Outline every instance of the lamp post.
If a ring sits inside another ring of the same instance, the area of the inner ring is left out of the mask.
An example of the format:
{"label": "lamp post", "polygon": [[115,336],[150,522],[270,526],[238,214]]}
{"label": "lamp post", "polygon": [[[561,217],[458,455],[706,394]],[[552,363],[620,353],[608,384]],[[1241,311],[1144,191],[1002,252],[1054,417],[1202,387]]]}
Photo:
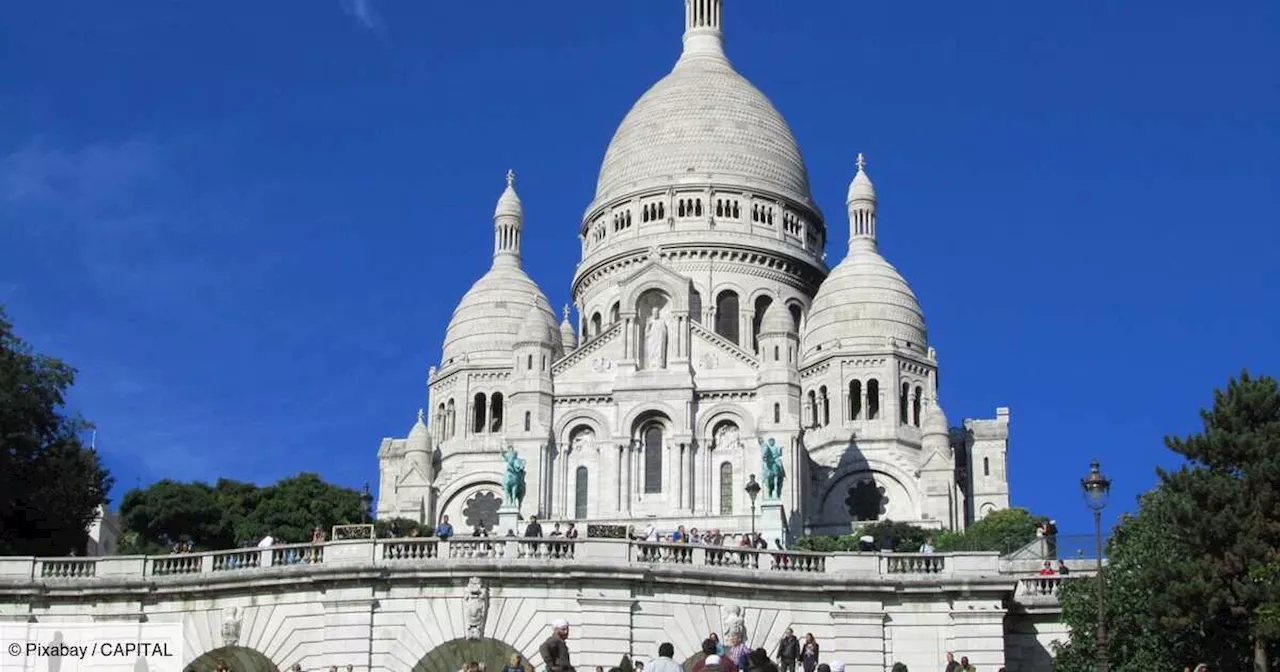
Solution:
{"label": "lamp post", "polygon": [[364,483],[364,484],[360,499],[365,520],[364,522],[367,524],[371,523],[372,513],[371,514],[372,498],[373,500],[368,482]]}
{"label": "lamp post", "polygon": [[1108,504],[1111,481],[1101,474],[1099,462],[1093,460],[1089,475],[1081,481],[1085,502],[1093,512],[1095,525],[1095,536],[1097,556],[1096,577],[1097,584],[1098,620],[1097,638],[1098,642],[1098,669],[1102,672],[1109,672],[1105,607],[1105,584],[1103,578],[1103,552],[1101,522],[1101,512]]}
{"label": "lamp post", "polygon": [[755,505],[756,499],[761,488],[754,475],[750,475],[747,483],[745,489],[749,497],[751,505],[751,528],[754,544],[754,537],[756,532],[755,521]]}

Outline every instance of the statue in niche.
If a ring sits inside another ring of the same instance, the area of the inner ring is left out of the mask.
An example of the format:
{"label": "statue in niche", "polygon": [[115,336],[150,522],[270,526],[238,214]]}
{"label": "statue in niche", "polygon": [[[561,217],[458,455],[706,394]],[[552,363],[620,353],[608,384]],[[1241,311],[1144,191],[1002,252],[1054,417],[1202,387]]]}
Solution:
{"label": "statue in niche", "polygon": [[479,577],[471,577],[466,588],[464,600],[464,612],[466,624],[466,639],[471,640],[483,639],[488,609],[488,589]]}
{"label": "statue in niche", "polygon": [[574,435],[571,444],[571,450],[576,453],[585,451],[593,445],[595,437],[594,432],[590,429],[582,429]]}
{"label": "statue in niche", "polygon": [[666,367],[667,327],[661,313],[661,309],[655,307],[652,311],[651,316],[646,325],[645,334],[645,369],[662,369]]}
{"label": "statue in niche", "polygon": [[734,449],[740,446],[740,435],[737,426],[727,423],[720,426],[715,436],[715,447],[722,449]]}
{"label": "statue in niche", "polygon": [[224,618],[221,629],[222,638],[224,647],[232,647],[237,646],[241,630],[242,616],[239,608],[231,607],[223,610]]}
{"label": "statue in niche", "polygon": [[785,477],[785,471],[782,458],[782,447],[776,443],[775,439],[771,437],[766,442],[763,438],[759,440],[761,452],[766,498],[775,500],[780,498]]}
{"label": "statue in niche", "polygon": [[724,642],[729,643],[735,642],[735,636],[739,642],[746,643],[746,635],[745,618],[741,607],[737,606],[721,608],[724,631]]}
{"label": "statue in niche", "polygon": [[519,457],[513,446],[509,446],[507,450],[503,452],[503,457],[506,463],[506,470],[503,484],[505,505],[512,507],[518,507],[524,495],[525,489],[525,460]]}

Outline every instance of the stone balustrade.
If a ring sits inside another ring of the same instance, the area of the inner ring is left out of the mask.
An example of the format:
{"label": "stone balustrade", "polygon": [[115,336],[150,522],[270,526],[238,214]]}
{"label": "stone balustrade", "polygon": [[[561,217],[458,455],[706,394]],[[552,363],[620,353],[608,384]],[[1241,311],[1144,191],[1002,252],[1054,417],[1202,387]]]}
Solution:
{"label": "stone balustrade", "polygon": [[1015,594],[1015,598],[1051,598],[1055,600],[1059,597],[1061,587],[1064,581],[1071,580],[1074,576],[1051,575],[1020,578]]}
{"label": "stone balustrade", "polygon": [[879,577],[896,580],[1001,577],[998,556],[993,553],[822,553],[604,539],[584,539],[495,537],[491,538],[456,537],[448,540],[428,538],[361,539],[158,556],[111,556],[91,558],[0,557],[0,582],[154,578],[240,574],[273,568],[319,566],[447,567],[461,562],[478,561],[517,565],[535,563],[606,565],[621,568],[703,568],[715,571],[788,573],[800,575],[844,575],[862,578]]}

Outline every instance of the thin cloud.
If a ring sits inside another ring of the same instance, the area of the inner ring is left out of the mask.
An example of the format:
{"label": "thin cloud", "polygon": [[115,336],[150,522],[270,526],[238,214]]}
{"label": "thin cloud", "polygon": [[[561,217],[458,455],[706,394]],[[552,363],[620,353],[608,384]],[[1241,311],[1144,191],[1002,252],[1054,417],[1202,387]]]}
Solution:
{"label": "thin cloud", "polygon": [[382,19],[373,5],[373,0],[342,0],[343,11],[356,20],[364,29],[377,31],[383,27]]}

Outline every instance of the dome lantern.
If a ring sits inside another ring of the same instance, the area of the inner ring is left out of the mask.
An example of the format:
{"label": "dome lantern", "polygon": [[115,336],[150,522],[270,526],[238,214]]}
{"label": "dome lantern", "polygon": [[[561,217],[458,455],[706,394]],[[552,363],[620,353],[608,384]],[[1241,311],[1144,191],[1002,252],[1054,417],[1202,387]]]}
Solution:
{"label": "dome lantern", "polygon": [[497,204],[494,217],[495,223],[494,265],[502,264],[519,266],[523,219],[523,207],[514,187],[515,175],[512,170],[508,170],[506,175],[507,185]]}
{"label": "dome lantern", "polygon": [[724,60],[722,23],[722,0],[685,0],[685,15],[684,51],[681,57],[681,62],[691,58],[708,57]]}
{"label": "dome lantern", "polygon": [[857,157],[857,172],[848,190],[847,204],[850,223],[850,247],[857,245],[870,246],[873,250],[876,245],[876,197],[874,187],[866,172],[866,159],[860,152]]}

